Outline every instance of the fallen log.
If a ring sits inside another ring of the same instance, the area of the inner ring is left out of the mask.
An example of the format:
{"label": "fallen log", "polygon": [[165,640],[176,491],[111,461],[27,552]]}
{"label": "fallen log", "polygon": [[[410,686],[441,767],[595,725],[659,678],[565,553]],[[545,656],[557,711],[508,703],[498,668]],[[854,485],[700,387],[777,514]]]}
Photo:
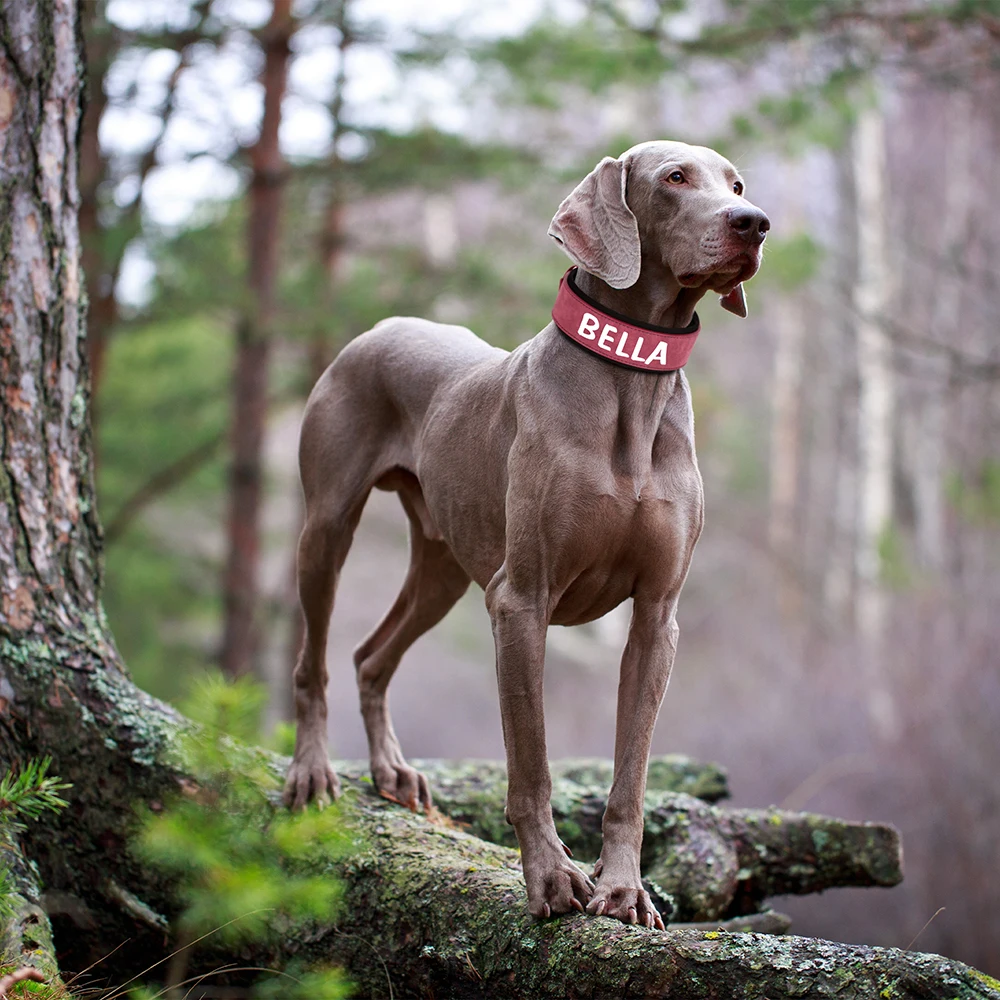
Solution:
{"label": "fallen log", "polygon": [[[646,795],[642,868],[664,914],[671,913],[674,921],[718,921],[760,912],[763,900],[776,895],[811,893],[844,886],[894,886],[903,879],[899,833],[892,826],[869,823],[852,823],[824,816],[778,810],[729,810],[707,804],[694,796],[664,789],[687,787],[704,790],[714,800],[726,792],[724,772],[716,765],[703,765],[683,756],[653,758],[654,786]],[[505,769],[499,761],[457,762],[426,760],[416,763],[430,780],[436,808],[474,835],[491,842],[517,848],[516,836],[504,819]],[[559,834],[578,860],[594,862],[600,853],[602,820],[611,773],[610,762],[569,760],[553,762],[553,813]],[[363,764],[353,762],[342,769],[370,787]]]}
{"label": "fallen log", "polygon": [[368,785],[349,779],[341,808],[364,845],[356,856],[333,868],[346,882],[345,908],[335,927],[311,928],[266,957],[276,963],[291,957],[341,962],[355,982],[357,995],[369,997],[542,998],[662,997],[678,1000],[731,1000],[736,997],[795,998],[966,1000],[1000,1000],[1000,983],[959,963],[938,956],[795,937],[684,928],[654,931],[603,918],[574,915],[539,921],[529,917],[517,853],[377,798]]}
{"label": "fallen log", "polygon": [[54,987],[60,984],[59,972],[49,919],[43,908],[38,873],[27,861],[18,845],[11,842],[0,847],[0,866],[6,871],[9,885],[14,889],[7,899],[7,910],[0,923],[0,998],[16,983],[29,978],[37,982],[47,982]]}

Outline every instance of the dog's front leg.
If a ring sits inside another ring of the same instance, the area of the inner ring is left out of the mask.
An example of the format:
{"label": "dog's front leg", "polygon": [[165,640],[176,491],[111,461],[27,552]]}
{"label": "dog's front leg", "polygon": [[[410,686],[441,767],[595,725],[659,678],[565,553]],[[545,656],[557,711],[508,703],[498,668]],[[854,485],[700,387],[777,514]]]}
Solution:
{"label": "dog's front leg", "polygon": [[514,826],[521,852],[530,913],[542,918],[576,909],[582,912],[593,892],[593,884],[581,870],[570,861],[556,831],[551,810],[551,780],[547,760],[543,708],[543,670],[548,611],[544,595],[519,593],[507,580],[502,568],[487,590],[486,599],[494,633],[500,706],[507,761],[508,783],[506,819]]}
{"label": "dog's front leg", "polygon": [[645,603],[637,596],[628,638],[622,659],[618,696],[613,783],[603,821],[603,845],[601,857],[595,869],[597,888],[587,908],[588,912],[664,929],[663,920],[640,883],[640,853],[643,833],[646,774],[652,734],[674,659],[678,630],[674,616],[676,600],[666,605]]}

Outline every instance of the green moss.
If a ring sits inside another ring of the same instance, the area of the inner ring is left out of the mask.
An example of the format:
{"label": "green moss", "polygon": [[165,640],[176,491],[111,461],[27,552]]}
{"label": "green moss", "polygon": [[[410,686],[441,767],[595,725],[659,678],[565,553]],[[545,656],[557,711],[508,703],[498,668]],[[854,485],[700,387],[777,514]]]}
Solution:
{"label": "green moss", "polygon": [[992,990],[993,990],[1000,995],[1000,981],[975,969],[970,970],[971,975],[982,982]]}

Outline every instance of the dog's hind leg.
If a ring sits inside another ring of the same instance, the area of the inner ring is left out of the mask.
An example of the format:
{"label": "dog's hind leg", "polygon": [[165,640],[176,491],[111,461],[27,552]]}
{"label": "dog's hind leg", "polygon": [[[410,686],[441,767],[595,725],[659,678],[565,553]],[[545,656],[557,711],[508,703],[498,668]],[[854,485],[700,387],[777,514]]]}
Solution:
{"label": "dog's hind leg", "polygon": [[297,728],[294,758],[286,779],[284,798],[287,805],[298,810],[314,797],[320,802],[339,795],[339,782],[327,755],[326,649],[330,618],[340,572],[349,550],[367,495],[366,489],[363,495],[349,501],[307,510],[306,519],[298,544],[298,590],[305,623],[305,636],[293,676]]}
{"label": "dog's hind leg", "polygon": [[328,632],[339,576],[372,485],[379,476],[387,434],[385,424],[370,404],[366,410],[336,376],[336,365],[319,381],[307,407],[301,432],[299,462],[305,502],[305,520],[297,551],[298,592],[305,625],[304,641],[292,676],[297,727],[294,757],[286,779],[284,798],[287,805],[299,810],[313,798],[321,802],[339,794],[339,782],[327,756],[326,651]]}
{"label": "dog's hind leg", "polygon": [[372,776],[378,790],[385,797],[403,804],[416,811],[419,807],[430,808],[431,798],[426,778],[406,762],[393,727],[387,700],[387,687],[403,655],[415,640],[443,619],[469,586],[470,579],[455,559],[447,543],[438,538],[427,514],[419,484],[415,476],[402,470],[395,470],[377,485],[383,488],[397,490],[410,523],[411,562],[403,586],[395,602],[372,633],[356,650],[354,654],[362,713],[369,745]]}

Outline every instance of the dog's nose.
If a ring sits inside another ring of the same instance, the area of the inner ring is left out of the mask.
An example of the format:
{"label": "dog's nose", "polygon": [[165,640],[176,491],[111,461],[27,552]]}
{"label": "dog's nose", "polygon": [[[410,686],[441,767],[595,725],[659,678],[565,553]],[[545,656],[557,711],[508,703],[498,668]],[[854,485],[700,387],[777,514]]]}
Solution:
{"label": "dog's nose", "polygon": [[729,209],[727,216],[729,226],[750,243],[762,243],[770,226],[769,220],[764,212],[754,206],[740,206]]}

